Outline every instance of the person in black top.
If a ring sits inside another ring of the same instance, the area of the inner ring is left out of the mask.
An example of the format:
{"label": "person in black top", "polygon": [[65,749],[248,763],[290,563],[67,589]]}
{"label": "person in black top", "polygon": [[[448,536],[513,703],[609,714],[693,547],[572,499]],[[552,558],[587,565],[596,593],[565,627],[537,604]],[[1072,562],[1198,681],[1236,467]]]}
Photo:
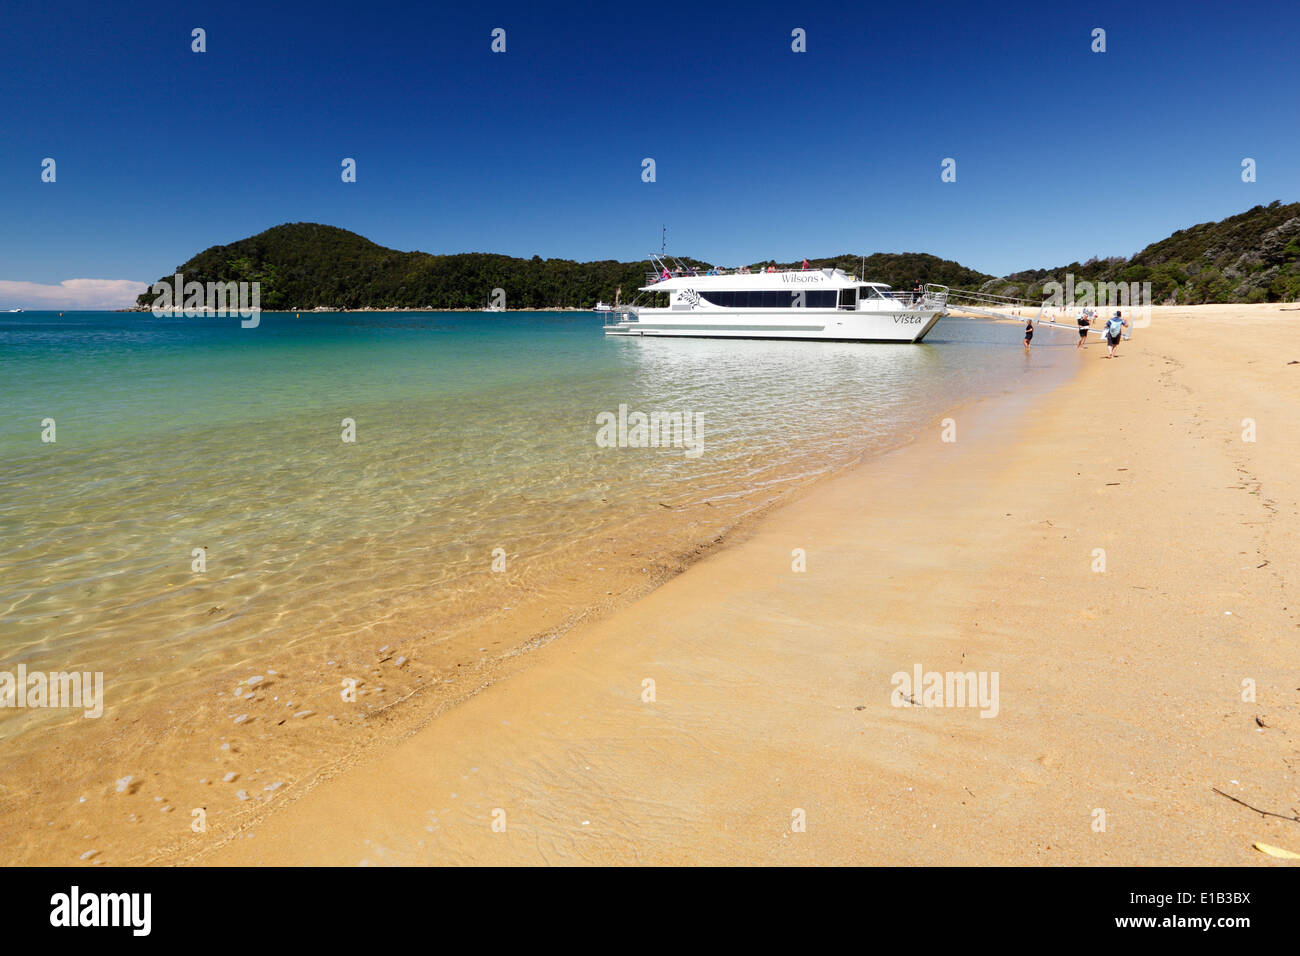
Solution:
{"label": "person in black top", "polygon": [[1088,312],[1086,310],[1081,312],[1077,320],[1079,328],[1079,339],[1076,348],[1079,349],[1086,348],[1086,341],[1089,333],[1090,319]]}
{"label": "person in black top", "polygon": [[1031,343],[1034,333],[1034,323],[1031,317],[1027,322],[1024,335],[1024,346],[1026,350],[1031,349]]}

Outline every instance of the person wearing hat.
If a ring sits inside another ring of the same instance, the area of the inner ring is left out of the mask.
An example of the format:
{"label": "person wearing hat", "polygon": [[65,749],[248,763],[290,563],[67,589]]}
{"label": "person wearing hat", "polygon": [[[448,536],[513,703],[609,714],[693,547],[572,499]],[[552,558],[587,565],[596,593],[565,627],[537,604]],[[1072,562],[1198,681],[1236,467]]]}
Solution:
{"label": "person wearing hat", "polygon": [[1113,358],[1115,350],[1121,340],[1123,329],[1129,327],[1129,322],[1121,317],[1121,313],[1118,309],[1112,318],[1106,322],[1106,340],[1108,348],[1107,358]]}

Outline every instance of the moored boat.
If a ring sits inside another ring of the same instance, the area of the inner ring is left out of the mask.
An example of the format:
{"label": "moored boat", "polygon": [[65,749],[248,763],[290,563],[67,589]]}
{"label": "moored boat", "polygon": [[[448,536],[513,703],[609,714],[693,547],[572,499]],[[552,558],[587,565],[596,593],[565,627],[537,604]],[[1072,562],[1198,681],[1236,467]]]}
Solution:
{"label": "moored boat", "polygon": [[662,258],[651,255],[650,260],[654,267],[634,304],[606,313],[605,334],[614,336],[791,339],[873,342],[920,342],[946,313],[948,287],[929,284],[909,292],[899,292],[882,283],[863,281],[838,269],[810,269],[755,272],[715,269],[670,269]]}

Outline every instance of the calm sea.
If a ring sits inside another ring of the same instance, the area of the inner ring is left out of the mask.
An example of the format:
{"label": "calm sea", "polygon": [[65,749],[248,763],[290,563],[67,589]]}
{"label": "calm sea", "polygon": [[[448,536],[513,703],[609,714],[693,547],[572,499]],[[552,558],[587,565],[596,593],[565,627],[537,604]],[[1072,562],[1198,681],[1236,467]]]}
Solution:
{"label": "calm sea", "polygon": [[[0,316],[0,669],[104,671],[112,707],[143,700],[160,685],[274,647],[309,646],[330,630],[362,629],[372,637],[405,612],[466,614],[497,557],[535,569],[538,584],[584,559],[577,542],[649,521],[671,522],[675,508],[710,501],[720,523],[735,518],[727,502],[757,500],[871,450],[905,442],[962,401],[1061,379],[1077,362],[1071,335],[1043,333],[1031,357],[1023,354],[1018,326],[945,319],[923,345],[606,339],[592,314],[263,314],[260,328],[242,330],[237,319],[161,319],[135,313],[28,313]],[[597,444],[598,414],[675,411],[703,423],[700,455],[677,448],[606,448]],[[39,715],[0,711],[0,737],[36,725]],[[718,531],[703,524],[696,529],[702,542]],[[355,423],[355,441],[345,441],[346,419]]]}

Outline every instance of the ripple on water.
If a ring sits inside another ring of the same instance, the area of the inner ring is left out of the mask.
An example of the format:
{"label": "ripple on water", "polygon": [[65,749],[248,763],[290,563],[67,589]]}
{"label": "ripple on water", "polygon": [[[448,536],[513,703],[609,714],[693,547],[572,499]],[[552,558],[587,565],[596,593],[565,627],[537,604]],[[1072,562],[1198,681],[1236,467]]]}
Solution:
{"label": "ripple on water", "polygon": [[[69,327],[10,323],[0,330],[0,377],[22,413],[0,421],[0,645],[3,666],[101,670],[112,680],[115,704],[144,699],[173,674],[201,675],[205,666],[265,649],[317,642],[411,614],[471,616],[488,607],[492,550],[500,547],[532,586],[583,572],[589,555],[577,543],[649,528],[639,560],[656,548],[654,530],[679,521],[671,510],[711,501],[697,535],[704,542],[745,508],[800,479],[909,436],[955,404],[1066,361],[1069,352],[1035,348],[1036,367],[1024,364],[1016,337],[997,325],[948,322],[938,344],[917,347],[798,343],[605,340],[586,317],[524,317],[485,330],[481,319],[441,316],[387,321],[342,317],[318,325],[270,321],[263,338],[204,323],[193,328],[124,317],[100,318]],[[621,406],[702,415],[705,453],[691,458],[678,449],[604,449],[596,446],[596,415]],[[58,418],[58,443],[41,445],[35,425],[47,413]],[[342,419],[356,420],[357,443],[341,442]],[[198,548],[207,571],[191,570]],[[24,730],[43,718],[27,714]]]}

